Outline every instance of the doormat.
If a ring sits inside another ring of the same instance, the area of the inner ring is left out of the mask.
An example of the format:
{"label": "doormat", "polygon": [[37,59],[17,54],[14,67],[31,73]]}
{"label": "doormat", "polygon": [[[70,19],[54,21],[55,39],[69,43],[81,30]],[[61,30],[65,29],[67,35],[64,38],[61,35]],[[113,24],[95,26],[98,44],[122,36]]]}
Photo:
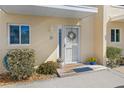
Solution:
{"label": "doormat", "polygon": [[76,73],[84,72],[94,70],[92,68],[88,67],[83,67],[79,68],[73,69]]}

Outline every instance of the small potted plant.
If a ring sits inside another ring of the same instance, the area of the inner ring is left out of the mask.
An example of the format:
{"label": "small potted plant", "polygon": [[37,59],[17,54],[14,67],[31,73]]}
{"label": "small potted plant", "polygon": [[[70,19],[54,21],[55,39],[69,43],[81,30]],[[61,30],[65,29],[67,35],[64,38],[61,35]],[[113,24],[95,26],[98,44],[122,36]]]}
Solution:
{"label": "small potted plant", "polygon": [[91,65],[96,65],[96,63],[97,59],[94,57],[89,57],[91,58],[87,58],[86,62]]}

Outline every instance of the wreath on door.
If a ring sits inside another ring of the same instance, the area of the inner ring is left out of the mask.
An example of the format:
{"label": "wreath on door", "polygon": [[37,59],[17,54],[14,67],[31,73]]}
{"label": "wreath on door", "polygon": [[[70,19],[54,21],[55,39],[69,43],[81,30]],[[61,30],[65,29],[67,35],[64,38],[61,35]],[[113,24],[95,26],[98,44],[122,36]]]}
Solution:
{"label": "wreath on door", "polygon": [[73,41],[76,37],[76,34],[74,32],[70,31],[70,33],[69,31],[67,37],[71,40]]}

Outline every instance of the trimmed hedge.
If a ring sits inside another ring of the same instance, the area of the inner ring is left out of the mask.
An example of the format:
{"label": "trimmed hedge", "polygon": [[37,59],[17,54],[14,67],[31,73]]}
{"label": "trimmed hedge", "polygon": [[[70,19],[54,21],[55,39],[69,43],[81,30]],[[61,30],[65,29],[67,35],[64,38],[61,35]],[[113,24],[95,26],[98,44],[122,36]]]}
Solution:
{"label": "trimmed hedge", "polygon": [[56,62],[48,61],[47,63],[43,63],[36,69],[36,73],[41,74],[45,74],[46,75],[51,74],[49,75],[57,74],[57,70],[56,69],[58,68],[58,64]]}
{"label": "trimmed hedge", "polygon": [[112,59],[110,60],[114,60],[120,57],[121,55],[122,49],[115,47],[107,47],[107,58]]}
{"label": "trimmed hedge", "polygon": [[119,66],[120,61],[119,63],[119,61],[121,57],[121,55],[122,49],[115,47],[107,47],[107,56],[108,60],[107,63],[107,67],[113,68]]}
{"label": "trimmed hedge", "polygon": [[34,71],[35,56],[34,51],[35,50],[29,49],[13,49],[9,51],[6,56],[6,65],[8,65],[4,67],[8,67],[7,70],[9,71],[12,78],[12,79],[17,80],[26,79],[31,76]]}

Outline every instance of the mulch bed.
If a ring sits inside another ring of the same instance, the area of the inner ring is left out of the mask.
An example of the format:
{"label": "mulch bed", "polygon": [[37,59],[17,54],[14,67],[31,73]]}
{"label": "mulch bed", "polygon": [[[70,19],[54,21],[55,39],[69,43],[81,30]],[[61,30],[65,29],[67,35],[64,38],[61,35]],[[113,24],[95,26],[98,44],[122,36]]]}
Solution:
{"label": "mulch bed", "polygon": [[55,75],[44,75],[34,74],[29,78],[25,80],[21,80],[15,81],[17,80],[12,80],[9,74],[10,73],[3,73],[1,74],[0,75],[0,86],[9,85],[9,84],[13,84],[21,82],[31,82],[35,80],[47,80],[51,79],[55,77]]}

